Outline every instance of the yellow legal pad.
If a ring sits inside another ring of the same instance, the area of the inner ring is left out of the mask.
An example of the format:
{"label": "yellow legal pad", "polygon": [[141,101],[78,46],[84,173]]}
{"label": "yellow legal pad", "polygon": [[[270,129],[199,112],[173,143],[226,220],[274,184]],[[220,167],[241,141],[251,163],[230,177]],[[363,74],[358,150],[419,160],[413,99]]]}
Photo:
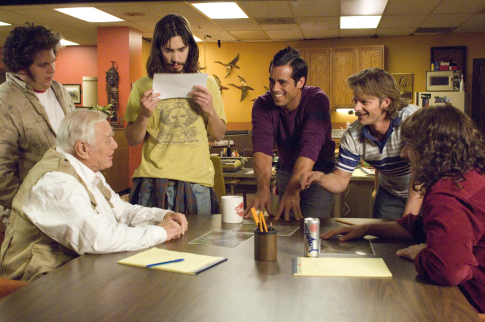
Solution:
{"label": "yellow legal pad", "polygon": [[296,257],[294,263],[294,276],[323,276],[368,277],[392,277],[392,275],[382,258],[345,258],[323,257],[316,258],[304,257]]}
{"label": "yellow legal pad", "polygon": [[153,248],[148,250],[118,261],[118,264],[128,265],[140,267],[145,267],[151,264],[174,260],[183,258],[184,261],[166,264],[150,267],[150,269],[155,269],[195,275],[222,262],[227,260],[227,258],[202,255],[190,253],[171,251],[157,248]]}

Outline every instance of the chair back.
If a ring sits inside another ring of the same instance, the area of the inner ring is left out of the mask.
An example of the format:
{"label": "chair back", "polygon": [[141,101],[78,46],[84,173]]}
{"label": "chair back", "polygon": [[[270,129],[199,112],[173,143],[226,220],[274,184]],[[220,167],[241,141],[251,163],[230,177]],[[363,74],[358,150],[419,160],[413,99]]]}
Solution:
{"label": "chair back", "polygon": [[213,164],[215,170],[214,179],[214,189],[218,197],[219,203],[221,202],[221,197],[226,195],[225,183],[223,175],[222,165],[220,157],[211,155],[210,158]]}

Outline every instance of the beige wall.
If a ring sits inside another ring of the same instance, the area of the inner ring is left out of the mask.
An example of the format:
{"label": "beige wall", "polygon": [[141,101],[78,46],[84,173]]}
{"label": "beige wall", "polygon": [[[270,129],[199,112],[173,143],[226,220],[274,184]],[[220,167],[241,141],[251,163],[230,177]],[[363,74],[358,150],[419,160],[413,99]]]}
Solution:
{"label": "beige wall", "polygon": [[[369,38],[348,38],[271,43],[222,43],[219,49],[216,43],[199,44],[201,66],[207,65],[204,71],[210,75],[216,74],[221,80],[223,85],[230,88],[222,92],[227,120],[230,122],[228,129],[246,128],[250,129],[252,100],[264,93],[264,86],[268,86],[268,68],[273,55],[279,50],[288,45],[292,45],[299,49],[308,48],[329,48],[374,45],[385,45],[387,52],[387,70],[392,73],[414,73],[414,91],[425,91],[425,73],[430,67],[430,47],[467,46],[467,59],[466,90],[471,101],[472,71],[473,59],[480,58],[485,58],[485,33],[463,33],[461,34],[451,34]],[[240,103],[241,90],[227,85],[231,83],[239,85],[238,75],[242,76],[246,81],[248,85],[255,89]],[[237,54],[241,55],[238,62],[239,69],[234,69],[229,76],[225,78],[225,67],[213,62],[220,61],[227,63],[235,58]],[[336,123],[353,121],[356,117],[340,113],[332,112],[332,121]],[[144,45],[150,45],[147,41]]]}

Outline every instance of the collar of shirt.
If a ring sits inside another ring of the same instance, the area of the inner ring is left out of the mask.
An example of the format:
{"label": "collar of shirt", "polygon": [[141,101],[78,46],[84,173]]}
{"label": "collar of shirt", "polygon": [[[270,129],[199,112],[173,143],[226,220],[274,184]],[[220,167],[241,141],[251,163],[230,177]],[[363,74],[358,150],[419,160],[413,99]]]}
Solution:
{"label": "collar of shirt", "polygon": [[56,146],[56,151],[62,154],[67,158],[78,174],[86,184],[90,190],[95,191],[96,186],[99,180],[104,176],[99,172],[94,172],[82,163],[76,158],[72,155],[61,148]]}
{"label": "collar of shirt", "polygon": [[369,127],[368,125],[365,125],[362,130],[362,136],[366,139],[368,139],[375,143],[379,148],[379,151],[381,154],[388,140],[391,136],[394,131],[394,127],[398,126],[401,124],[402,120],[400,116],[396,116],[398,117],[391,119],[390,125],[382,141],[377,140],[370,134]]}

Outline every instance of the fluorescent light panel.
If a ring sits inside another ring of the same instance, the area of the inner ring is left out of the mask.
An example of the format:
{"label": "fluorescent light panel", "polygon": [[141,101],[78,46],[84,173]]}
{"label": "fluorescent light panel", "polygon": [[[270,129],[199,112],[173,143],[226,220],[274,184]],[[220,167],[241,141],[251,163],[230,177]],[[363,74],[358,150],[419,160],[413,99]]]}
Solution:
{"label": "fluorescent light panel", "polygon": [[388,0],[341,0],[340,5],[340,16],[364,16],[371,15],[373,16],[378,15],[382,15],[384,11],[387,4]]}
{"label": "fluorescent light panel", "polygon": [[202,42],[202,40],[196,36],[194,34],[193,36],[195,41],[198,42]]}
{"label": "fluorescent light panel", "polygon": [[368,29],[377,28],[378,25],[381,18],[381,16],[346,16],[340,18],[340,29]]}
{"label": "fluorescent light panel", "polygon": [[11,25],[11,24],[3,22],[0,21],[0,26],[6,26]]}
{"label": "fluorescent light panel", "polygon": [[62,38],[60,42],[61,46],[78,46],[79,44],[74,42],[63,39]]}
{"label": "fluorescent light panel", "polygon": [[211,3],[190,3],[200,11],[207,16],[212,19],[230,19],[249,18],[235,2],[213,2]]}
{"label": "fluorescent light panel", "polygon": [[124,20],[109,14],[93,7],[78,7],[74,8],[61,8],[53,9],[70,16],[89,22],[111,22],[124,21]]}
{"label": "fluorescent light panel", "polygon": [[353,111],[353,109],[349,109],[339,108],[334,110],[336,110],[336,112],[345,114],[349,114],[349,112]]}

